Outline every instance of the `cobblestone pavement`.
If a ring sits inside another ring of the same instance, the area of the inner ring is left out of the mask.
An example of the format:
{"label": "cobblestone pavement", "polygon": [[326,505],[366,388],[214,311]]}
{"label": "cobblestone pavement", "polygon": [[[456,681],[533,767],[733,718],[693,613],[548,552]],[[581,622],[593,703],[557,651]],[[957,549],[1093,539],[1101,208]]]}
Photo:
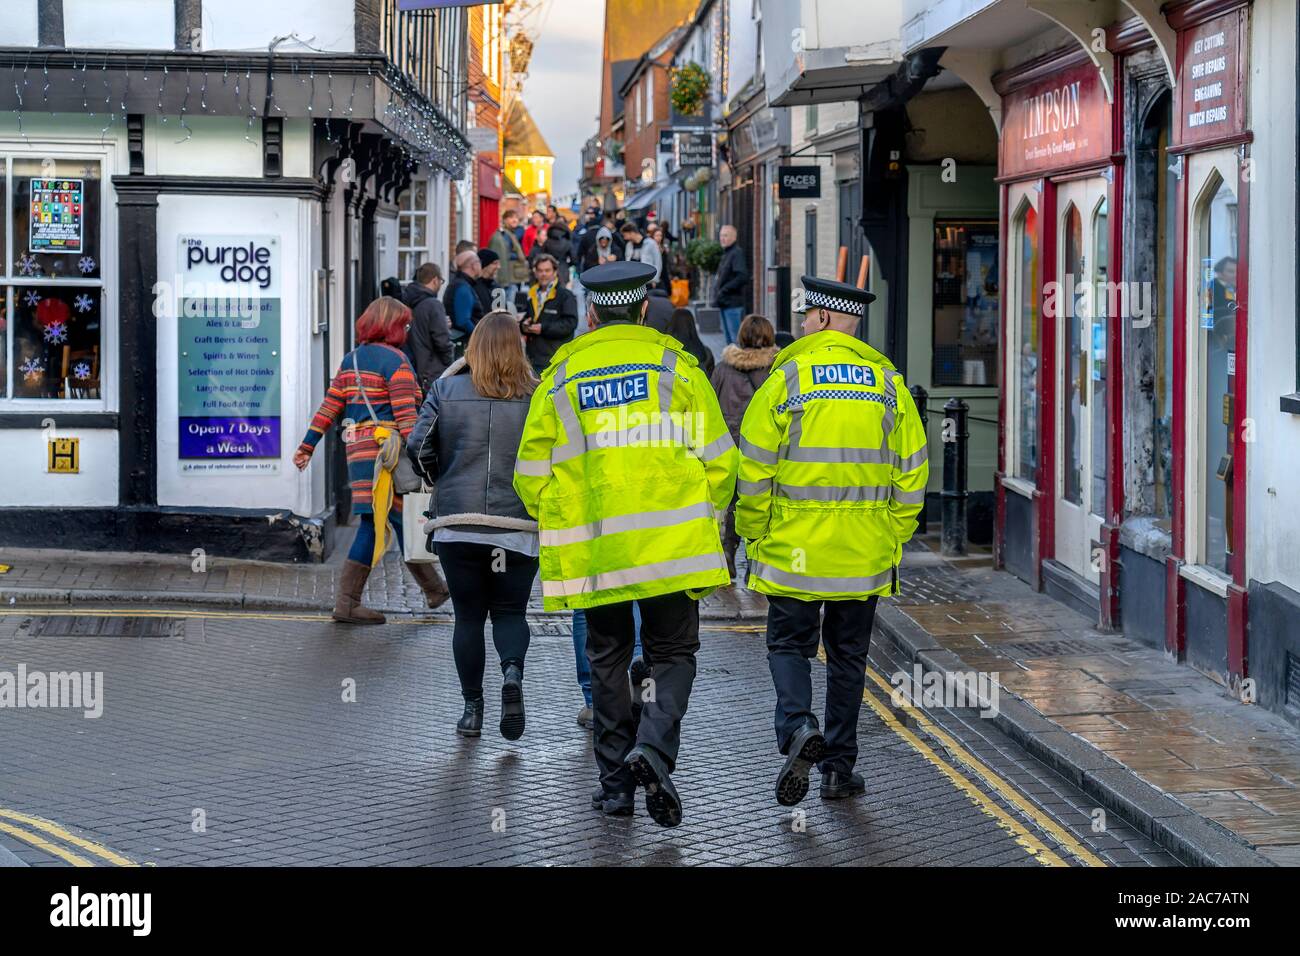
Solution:
{"label": "cobblestone pavement", "polygon": [[[654,826],[640,805],[633,819],[606,819],[588,807],[595,776],[589,736],[574,724],[578,697],[568,623],[553,616],[536,619],[526,673],[527,733],[513,744],[496,735],[496,679],[489,673],[485,736],[470,742],[451,733],[460,705],[447,625],[404,622],[377,628],[346,628],[309,615],[188,610],[154,614],[137,607],[120,610],[0,611],[0,671],[103,671],[103,715],[92,720],[73,710],[0,710],[0,833],[0,845],[32,865],[114,862],[109,853],[143,864],[711,864],[1006,865],[1077,864],[1170,865],[1173,859],[1116,819],[1104,834],[1092,834],[1088,799],[967,711],[895,712],[875,684],[862,715],[860,768],[869,784],[867,797],[832,805],[809,796],[802,824],[775,803],[771,790],[778,764],[771,725],[772,696],[759,625],[705,624],[696,690],[684,726],[682,759],[675,779],[685,802],[685,823],[671,832]],[[872,673],[884,674],[897,665],[878,647]],[[63,856],[15,837],[14,830],[43,839]],[[356,703],[342,700],[347,682],[355,682]]]}
{"label": "cobblestone pavement", "polygon": [[1082,739],[1188,809],[1229,830],[1275,863],[1300,866],[1300,733],[1278,715],[1241,702],[1221,684],[1190,667],[1172,662],[1163,652],[1116,634],[1099,631],[1082,615],[1003,572],[972,562],[961,568],[932,554],[909,554],[902,595],[890,603],[971,669],[996,674],[1003,690],[1030,704],[1042,717]]}

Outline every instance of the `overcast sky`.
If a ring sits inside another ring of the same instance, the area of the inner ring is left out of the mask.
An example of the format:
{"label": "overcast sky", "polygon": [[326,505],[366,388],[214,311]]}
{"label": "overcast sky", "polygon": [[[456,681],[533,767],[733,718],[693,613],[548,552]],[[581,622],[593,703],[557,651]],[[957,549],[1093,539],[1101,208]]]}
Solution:
{"label": "overcast sky", "polygon": [[595,0],[549,0],[547,7],[532,18],[529,25],[535,31],[540,27],[522,96],[542,134],[556,155],[553,192],[558,196],[576,192],[581,169],[581,148],[586,139],[597,132],[600,89],[604,4]]}

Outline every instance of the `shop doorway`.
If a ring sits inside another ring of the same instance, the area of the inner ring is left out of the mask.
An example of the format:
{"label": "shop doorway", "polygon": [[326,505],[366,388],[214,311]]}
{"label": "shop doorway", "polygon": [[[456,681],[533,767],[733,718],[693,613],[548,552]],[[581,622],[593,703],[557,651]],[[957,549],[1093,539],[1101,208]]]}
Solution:
{"label": "shop doorway", "polygon": [[1057,293],[1046,298],[1056,321],[1056,467],[1055,554],[1058,561],[1089,582],[1099,583],[1100,562],[1093,557],[1100,552],[1101,525],[1105,509],[1106,463],[1106,317],[1110,298],[1107,285],[1108,237],[1107,181],[1102,177],[1062,182],[1057,191]]}
{"label": "shop doorway", "polygon": [[1235,531],[1234,486],[1242,478],[1235,473],[1233,423],[1236,419],[1236,364],[1239,234],[1237,182],[1239,163],[1235,150],[1228,149],[1188,156],[1189,235],[1186,270],[1189,286],[1187,298],[1187,442],[1186,446],[1187,560],[1209,573],[1203,578],[1226,590]]}

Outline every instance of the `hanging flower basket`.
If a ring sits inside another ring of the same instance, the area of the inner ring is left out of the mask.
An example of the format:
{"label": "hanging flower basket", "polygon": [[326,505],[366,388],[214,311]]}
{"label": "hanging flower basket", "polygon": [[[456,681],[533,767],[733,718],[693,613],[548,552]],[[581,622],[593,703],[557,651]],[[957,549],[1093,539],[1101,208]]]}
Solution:
{"label": "hanging flower basket", "polygon": [[675,111],[684,116],[699,116],[703,112],[703,108],[711,83],[711,75],[697,63],[691,62],[671,71],[671,101]]}

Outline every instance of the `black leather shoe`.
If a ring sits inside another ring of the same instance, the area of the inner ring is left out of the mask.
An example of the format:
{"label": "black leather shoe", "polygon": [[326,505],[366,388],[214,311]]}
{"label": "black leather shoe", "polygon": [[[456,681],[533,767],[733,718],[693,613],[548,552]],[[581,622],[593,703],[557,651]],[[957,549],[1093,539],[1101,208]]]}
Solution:
{"label": "black leather shoe", "polygon": [[676,827],[682,822],[683,814],[681,803],[663,760],[650,748],[639,745],[634,747],[624,762],[638,782],[646,791],[646,809],[653,820],[662,827]]}
{"label": "black leather shoe", "polygon": [[825,800],[838,800],[858,796],[865,793],[865,783],[863,777],[857,773],[845,773],[837,771],[830,771],[822,775],[822,781],[820,789],[820,797]]}
{"label": "black leather shoe", "polygon": [[778,803],[783,806],[795,806],[805,798],[809,789],[809,770],[824,757],[826,739],[815,724],[809,723],[795,733],[788,747],[788,755],[776,782],[776,795]]}
{"label": "black leather shoe", "polygon": [[632,816],[634,812],[634,794],[625,792],[607,792],[601,787],[593,792],[591,800],[592,808],[602,810],[607,816]]}
{"label": "black leather shoe", "polygon": [[512,663],[505,668],[501,696],[501,714],[499,727],[501,735],[508,740],[517,740],[523,735],[525,728],[525,718],[522,683],[522,668]]}
{"label": "black leather shoe", "polygon": [[465,737],[481,737],[484,709],[484,703],[481,699],[465,702],[463,714],[456,726],[456,733]]}

